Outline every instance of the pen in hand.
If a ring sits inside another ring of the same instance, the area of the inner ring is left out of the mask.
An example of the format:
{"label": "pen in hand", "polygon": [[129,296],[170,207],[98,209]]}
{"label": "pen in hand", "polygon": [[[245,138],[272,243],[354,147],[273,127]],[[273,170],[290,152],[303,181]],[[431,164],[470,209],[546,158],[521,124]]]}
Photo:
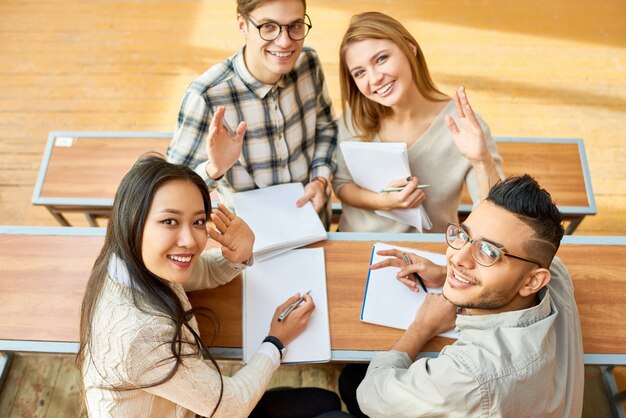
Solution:
{"label": "pen in hand", "polygon": [[[420,275],[416,273],[410,273],[409,276],[413,278],[416,284],[419,284],[426,294],[428,292],[424,283]],[[407,266],[411,264],[411,261],[408,255],[404,252],[402,252],[402,258],[404,262]]]}
{"label": "pen in hand", "polygon": [[[386,187],[380,190],[379,193],[388,192],[395,192],[404,190],[405,186],[402,186],[398,187]],[[430,185],[428,184],[418,184],[415,189],[425,189],[430,187]]]}
{"label": "pen in hand", "polygon": [[284,312],[281,313],[277,319],[277,322],[281,322],[295,309],[304,301],[305,296],[310,294],[311,290],[310,290],[305,293],[301,295],[301,296],[298,300],[287,307]]}

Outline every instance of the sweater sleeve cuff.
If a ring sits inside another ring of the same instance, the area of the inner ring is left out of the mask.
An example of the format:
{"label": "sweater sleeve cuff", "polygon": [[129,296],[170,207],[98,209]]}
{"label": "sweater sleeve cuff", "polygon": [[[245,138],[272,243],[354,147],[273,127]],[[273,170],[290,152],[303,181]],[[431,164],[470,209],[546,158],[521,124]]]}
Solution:
{"label": "sweater sleeve cuff", "polygon": [[261,346],[257,353],[258,354],[264,355],[268,357],[276,368],[280,366],[281,361],[280,360],[280,354],[277,347],[271,343],[265,342]]}
{"label": "sweater sleeve cuff", "polygon": [[254,256],[250,255],[249,259],[240,263],[236,263],[230,262],[231,267],[232,267],[236,270],[243,270],[248,267],[251,267],[254,263]]}

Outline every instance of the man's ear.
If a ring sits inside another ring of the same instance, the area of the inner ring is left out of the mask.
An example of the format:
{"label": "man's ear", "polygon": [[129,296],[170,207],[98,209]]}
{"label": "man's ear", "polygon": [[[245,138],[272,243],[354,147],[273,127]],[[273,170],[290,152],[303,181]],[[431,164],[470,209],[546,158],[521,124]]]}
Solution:
{"label": "man's ear", "polygon": [[548,269],[542,268],[537,268],[529,273],[522,286],[519,290],[520,296],[525,297],[535,294],[544,287],[548,284],[551,278],[551,274]]}
{"label": "man's ear", "polygon": [[247,34],[247,21],[245,17],[245,16],[239,14],[237,17],[237,27],[240,32],[246,36]]}

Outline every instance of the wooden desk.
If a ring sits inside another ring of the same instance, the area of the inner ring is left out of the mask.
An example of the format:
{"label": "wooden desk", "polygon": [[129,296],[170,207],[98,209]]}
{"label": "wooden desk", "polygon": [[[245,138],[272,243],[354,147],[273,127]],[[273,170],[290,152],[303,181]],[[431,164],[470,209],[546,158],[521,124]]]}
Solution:
{"label": "wooden desk", "polygon": [[[173,133],[107,132],[50,132],[32,199],[33,204],[45,206],[61,225],[69,226],[67,219],[63,216],[63,212],[83,212],[91,226],[97,226],[95,217],[108,215],[112,206],[115,192],[121,179],[140,155],[149,151],[157,151],[164,155]],[[596,209],[583,141],[579,139],[497,138],[498,146],[504,161],[504,167],[506,175],[529,173],[536,177],[542,186],[552,193],[561,211],[570,222],[566,233],[571,235],[585,216],[596,214]],[[465,192],[459,210],[459,215],[463,220],[471,209],[471,200]],[[341,203],[336,200],[332,202],[334,215],[338,217],[341,212]]]}
{"label": "wooden desk", "polygon": [[[0,351],[76,352],[78,347],[80,303],[90,270],[103,242],[104,228],[20,227],[0,227],[0,263],[3,267],[0,277]],[[396,242],[422,249],[445,252],[444,236],[440,234],[375,234],[331,233],[328,241],[312,245],[325,247],[328,300],[333,361],[366,361],[378,350],[388,350],[402,331],[359,322],[359,318],[371,247],[373,241]],[[565,237],[559,254],[568,266],[574,281],[583,334],[586,364],[626,364],[626,330],[621,324],[626,312],[626,265],[622,262],[626,255],[626,237]],[[239,278],[226,285],[209,291],[192,292],[190,296],[193,306],[209,306],[219,317],[221,330],[213,344],[217,356],[241,358],[241,284]],[[424,351],[437,352],[450,340],[436,338],[427,345]],[[201,322],[201,333],[208,336],[207,323]]]}
{"label": "wooden desk", "polygon": [[32,204],[45,206],[62,226],[71,226],[62,213],[71,212],[82,212],[91,226],[98,226],[95,217],[108,217],[113,204],[115,193],[121,180],[140,156],[147,152],[155,151],[164,155],[172,138],[172,133],[156,132],[51,132],[44,152],[39,174],[35,186],[32,199]]}

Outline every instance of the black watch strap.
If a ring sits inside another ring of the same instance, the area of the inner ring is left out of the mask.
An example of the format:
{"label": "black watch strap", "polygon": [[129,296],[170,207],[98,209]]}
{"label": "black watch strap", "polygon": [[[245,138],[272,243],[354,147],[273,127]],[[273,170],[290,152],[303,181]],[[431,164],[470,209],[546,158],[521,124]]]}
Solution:
{"label": "black watch strap", "polygon": [[277,338],[273,336],[267,336],[263,341],[263,343],[267,342],[273,344],[278,350],[279,351],[281,360],[282,360],[285,350],[285,345]]}

